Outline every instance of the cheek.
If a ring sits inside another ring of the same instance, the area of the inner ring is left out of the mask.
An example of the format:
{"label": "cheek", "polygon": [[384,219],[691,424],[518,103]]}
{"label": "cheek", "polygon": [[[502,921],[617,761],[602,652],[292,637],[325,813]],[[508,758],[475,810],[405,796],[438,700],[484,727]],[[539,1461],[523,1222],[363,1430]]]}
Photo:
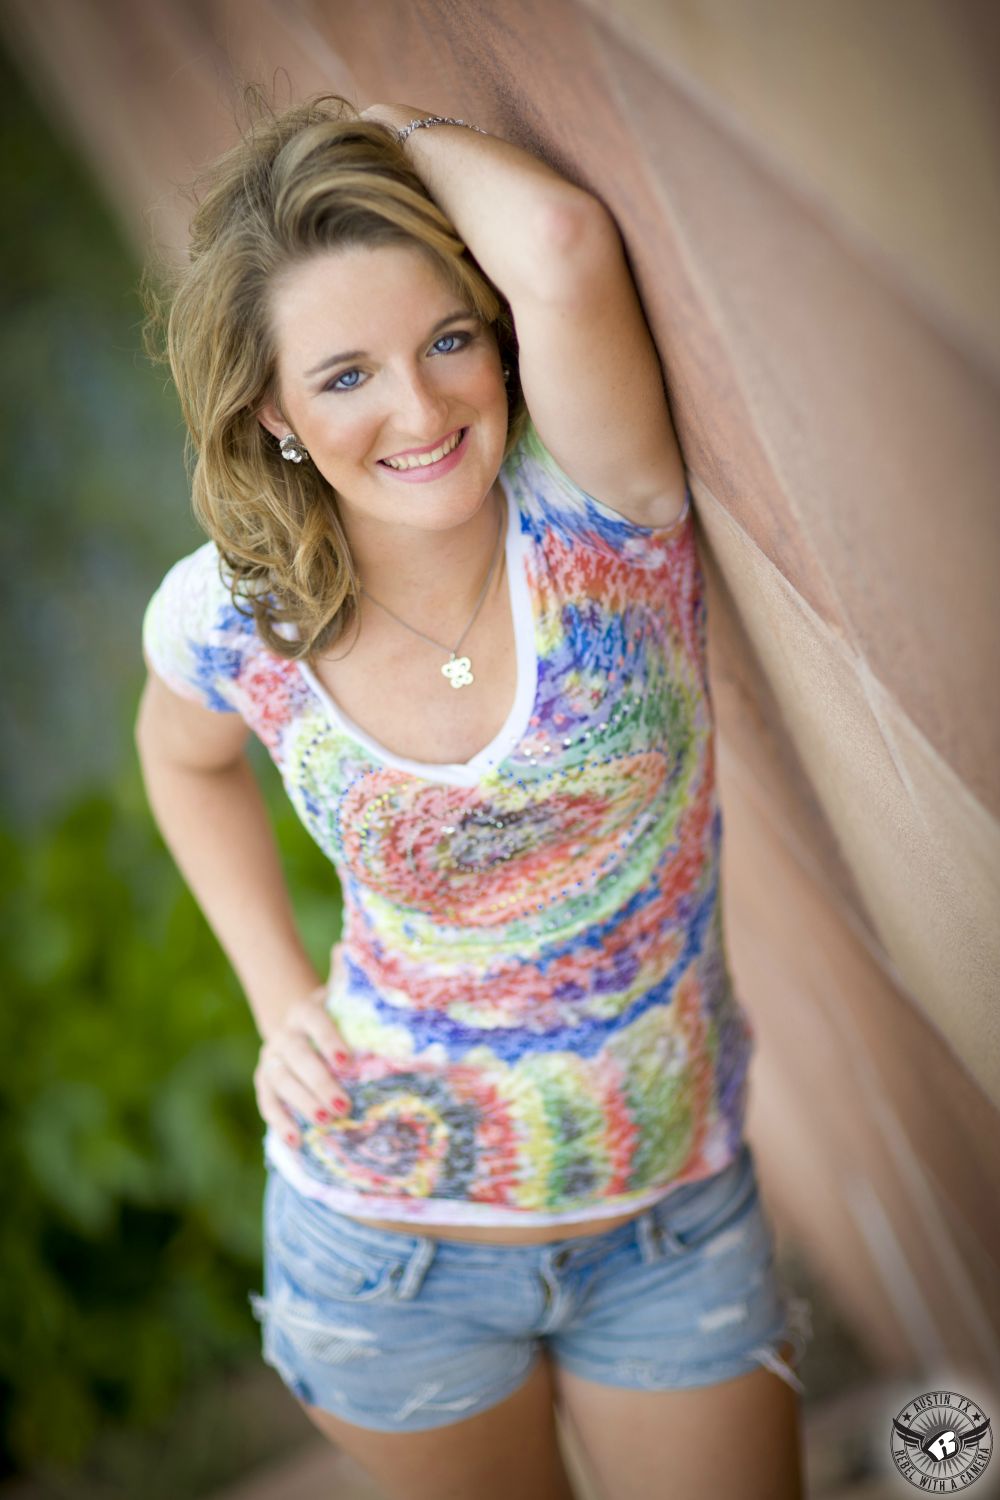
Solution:
{"label": "cheek", "polygon": [[505,404],[507,388],[498,362],[492,356],[479,362],[470,382],[469,390],[480,407]]}
{"label": "cheek", "polygon": [[362,410],[360,405],[351,408],[349,395],[339,404],[336,395],[329,397],[329,405],[321,410],[317,424],[324,445],[334,454],[348,460],[365,454],[379,433],[379,421],[370,410]]}

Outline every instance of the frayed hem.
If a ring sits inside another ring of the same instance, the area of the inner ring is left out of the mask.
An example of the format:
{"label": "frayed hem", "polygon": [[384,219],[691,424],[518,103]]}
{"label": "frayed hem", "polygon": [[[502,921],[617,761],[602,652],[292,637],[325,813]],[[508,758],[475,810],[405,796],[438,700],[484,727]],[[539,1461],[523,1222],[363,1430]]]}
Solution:
{"label": "frayed hem", "polygon": [[[813,1335],[811,1302],[804,1298],[791,1296],[786,1299],[786,1316],[784,1329],[769,1344],[757,1346],[750,1355],[788,1384],[801,1395],[805,1395],[805,1386],[794,1369],[801,1364],[807,1346]],[[791,1343],[793,1350],[790,1360],[786,1360],[778,1351],[784,1343]]]}

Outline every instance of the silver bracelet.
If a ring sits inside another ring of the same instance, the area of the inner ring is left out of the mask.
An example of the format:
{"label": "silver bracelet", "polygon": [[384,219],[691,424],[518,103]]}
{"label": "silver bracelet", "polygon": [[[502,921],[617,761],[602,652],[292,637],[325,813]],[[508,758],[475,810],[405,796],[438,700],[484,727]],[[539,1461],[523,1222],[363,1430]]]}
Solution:
{"label": "silver bracelet", "polygon": [[415,119],[400,131],[397,132],[397,141],[401,144],[411,132],[416,129],[437,124],[443,124],[463,126],[483,134],[490,133],[463,120],[447,117],[431,116],[420,119]]}

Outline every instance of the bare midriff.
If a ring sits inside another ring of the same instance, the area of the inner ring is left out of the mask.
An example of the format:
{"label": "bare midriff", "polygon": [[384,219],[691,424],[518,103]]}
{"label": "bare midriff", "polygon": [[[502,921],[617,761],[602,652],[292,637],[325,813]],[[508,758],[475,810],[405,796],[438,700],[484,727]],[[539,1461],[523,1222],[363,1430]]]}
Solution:
{"label": "bare midriff", "polygon": [[366,1218],[350,1215],[358,1222],[374,1228],[396,1231],[433,1238],[502,1245],[529,1245],[608,1232],[638,1216],[643,1209],[610,1218],[559,1225],[540,1226],[533,1228],[506,1228],[498,1226],[473,1227],[416,1223]]}

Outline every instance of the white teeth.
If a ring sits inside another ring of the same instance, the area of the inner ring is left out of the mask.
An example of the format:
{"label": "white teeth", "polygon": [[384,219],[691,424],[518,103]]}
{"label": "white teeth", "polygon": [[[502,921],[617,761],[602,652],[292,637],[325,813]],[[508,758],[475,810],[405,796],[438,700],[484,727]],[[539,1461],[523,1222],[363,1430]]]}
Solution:
{"label": "white teeth", "polygon": [[462,438],[461,428],[452,439],[448,440],[438,448],[427,454],[409,458],[387,459],[382,462],[395,469],[407,469],[417,467],[425,467],[440,460],[454,449]]}

